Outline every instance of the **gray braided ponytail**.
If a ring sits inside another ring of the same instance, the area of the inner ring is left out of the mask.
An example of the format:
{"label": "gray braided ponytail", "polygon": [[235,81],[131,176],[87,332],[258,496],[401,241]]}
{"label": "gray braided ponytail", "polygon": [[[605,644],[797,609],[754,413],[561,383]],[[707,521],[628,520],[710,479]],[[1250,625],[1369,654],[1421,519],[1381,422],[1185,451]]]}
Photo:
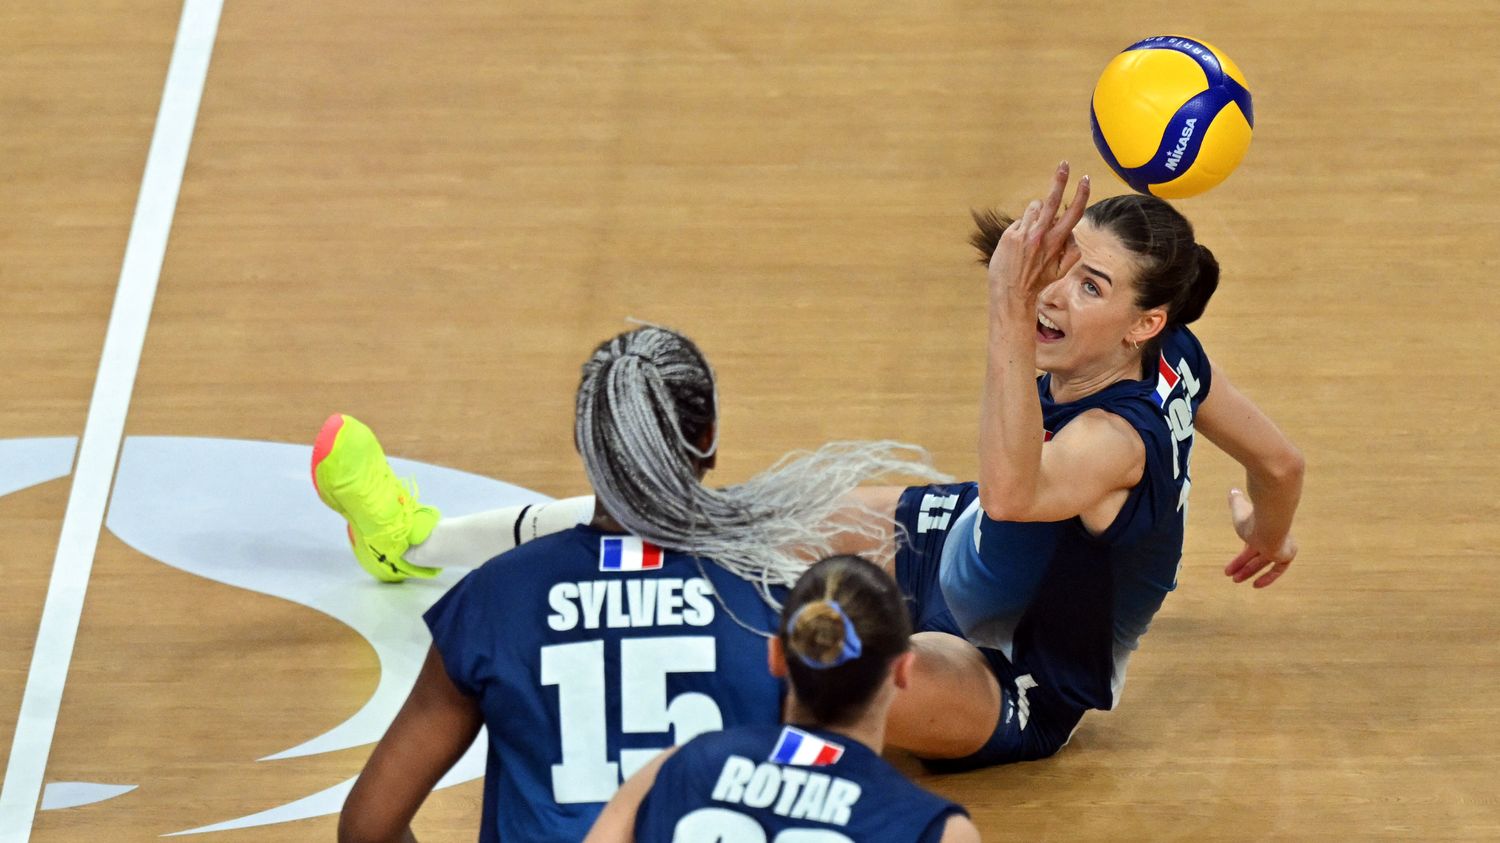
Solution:
{"label": "gray braided ponytail", "polygon": [[583,367],[576,408],[576,440],[588,477],[602,507],[629,532],[653,543],[708,559],[743,578],[757,583],[767,601],[775,606],[769,587],[793,584],[810,562],[829,553],[834,535],[854,531],[874,539],[888,528],[889,514],[865,513],[854,522],[833,523],[834,515],[847,505],[844,497],[859,484],[889,473],[938,481],[949,479],[930,466],[922,449],[896,442],[834,442],[815,451],[789,454],[771,468],[745,483],[717,490],[703,485],[696,475],[693,458],[710,459],[717,449],[717,435],[702,451],[696,446],[717,423],[717,396],[712,370],[695,344],[678,333],[652,325],[622,333],[600,345]]}

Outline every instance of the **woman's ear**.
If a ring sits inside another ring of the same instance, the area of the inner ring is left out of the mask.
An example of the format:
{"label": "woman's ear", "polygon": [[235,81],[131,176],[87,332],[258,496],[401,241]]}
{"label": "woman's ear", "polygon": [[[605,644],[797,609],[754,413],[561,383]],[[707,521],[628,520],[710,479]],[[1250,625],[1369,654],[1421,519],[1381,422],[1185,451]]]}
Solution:
{"label": "woman's ear", "polygon": [[892,664],[891,676],[897,689],[907,689],[915,656],[915,652],[909,651],[897,657]]}
{"label": "woman's ear", "polygon": [[1126,341],[1136,346],[1144,345],[1159,334],[1167,325],[1167,316],[1165,308],[1156,307],[1144,311],[1127,333],[1125,337]]}
{"label": "woman's ear", "polygon": [[778,678],[786,678],[788,671],[785,656],[779,637],[771,637],[767,643],[767,662],[769,671],[772,676]]}

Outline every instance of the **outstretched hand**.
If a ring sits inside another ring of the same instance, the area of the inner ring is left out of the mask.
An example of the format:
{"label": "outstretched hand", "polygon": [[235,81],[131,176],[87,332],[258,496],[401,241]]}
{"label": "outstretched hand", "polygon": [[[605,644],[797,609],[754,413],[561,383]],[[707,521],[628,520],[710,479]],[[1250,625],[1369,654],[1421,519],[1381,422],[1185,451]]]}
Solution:
{"label": "outstretched hand", "polygon": [[1298,544],[1289,533],[1275,545],[1256,535],[1253,503],[1240,489],[1231,489],[1229,495],[1229,506],[1235,531],[1245,543],[1245,548],[1224,568],[1224,574],[1239,583],[1255,576],[1269,566],[1269,570],[1259,576],[1253,583],[1253,587],[1258,589],[1271,585],[1287,571],[1298,552]]}
{"label": "outstretched hand", "polygon": [[1080,258],[1071,233],[1085,211],[1090,188],[1088,175],[1078,182],[1073,200],[1062,215],[1058,214],[1069,178],[1069,166],[1065,160],[1057,167],[1051,188],[1045,200],[1034,200],[1027,207],[1022,217],[1006,229],[990,260],[988,271],[992,295],[1007,295],[1032,302],[1046,286],[1066,274]]}

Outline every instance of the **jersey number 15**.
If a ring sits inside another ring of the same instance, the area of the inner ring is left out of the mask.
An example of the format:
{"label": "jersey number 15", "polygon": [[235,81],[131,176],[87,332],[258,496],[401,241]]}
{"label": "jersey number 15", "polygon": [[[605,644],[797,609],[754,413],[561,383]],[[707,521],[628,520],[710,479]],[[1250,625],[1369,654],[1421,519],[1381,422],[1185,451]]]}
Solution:
{"label": "jersey number 15", "polygon": [[[611,798],[621,782],[667,747],[620,750],[618,762],[608,761],[605,657],[604,640],[545,646],[540,651],[541,683],[558,687],[562,763],[552,766],[553,797],[557,804],[605,802]],[[722,716],[716,701],[703,693],[683,692],[669,701],[666,696],[666,675],[673,673],[713,672],[716,668],[715,638],[709,636],[671,636],[620,640],[619,726],[622,733],[660,733],[670,731],[672,744],[681,744],[702,733],[723,729]]]}

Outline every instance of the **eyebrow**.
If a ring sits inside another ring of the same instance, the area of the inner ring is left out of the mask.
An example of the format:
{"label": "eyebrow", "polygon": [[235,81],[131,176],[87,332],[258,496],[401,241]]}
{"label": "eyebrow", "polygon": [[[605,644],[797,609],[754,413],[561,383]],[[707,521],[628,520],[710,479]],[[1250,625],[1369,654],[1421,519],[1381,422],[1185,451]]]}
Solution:
{"label": "eyebrow", "polygon": [[1108,283],[1113,287],[1113,280],[1109,275],[1095,267],[1085,263],[1082,267],[1089,273],[1097,276]]}

